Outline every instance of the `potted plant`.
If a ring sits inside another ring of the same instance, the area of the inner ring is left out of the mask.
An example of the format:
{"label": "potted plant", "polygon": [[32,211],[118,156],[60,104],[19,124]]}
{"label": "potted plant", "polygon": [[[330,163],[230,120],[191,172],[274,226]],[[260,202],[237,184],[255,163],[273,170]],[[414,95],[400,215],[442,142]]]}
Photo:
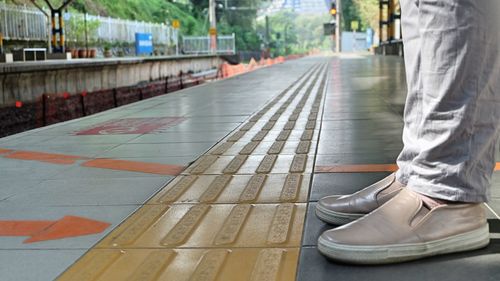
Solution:
{"label": "potted plant", "polygon": [[78,50],[78,57],[81,58],[87,58],[87,50],[85,48],[81,48],[79,49]]}
{"label": "potted plant", "polygon": [[104,45],[104,52],[103,54],[105,58],[109,58],[112,57],[111,46],[112,45],[108,42],[105,42]]}

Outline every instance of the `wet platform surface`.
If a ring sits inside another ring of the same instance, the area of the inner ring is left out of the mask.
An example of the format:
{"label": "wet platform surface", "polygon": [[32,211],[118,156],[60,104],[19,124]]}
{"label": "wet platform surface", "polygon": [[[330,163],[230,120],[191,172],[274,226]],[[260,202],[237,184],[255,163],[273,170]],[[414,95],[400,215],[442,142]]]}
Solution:
{"label": "wet platform surface", "polygon": [[0,139],[0,260],[2,280],[113,280],[356,280],[363,278],[371,280],[450,280],[498,280],[500,276],[500,173],[496,171],[489,213],[492,242],[488,249],[390,266],[362,267],[331,263],[316,251],[316,241],[321,232],[332,227],[322,223],[314,216],[315,202],[324,195],[352,193],[395,170],[394,162],[401,148],[402,113],[405,96],[404,67],[401,58],[345,55],[340,57],[312,57],[288,62],[224,80],[143,101],[84,118]]}

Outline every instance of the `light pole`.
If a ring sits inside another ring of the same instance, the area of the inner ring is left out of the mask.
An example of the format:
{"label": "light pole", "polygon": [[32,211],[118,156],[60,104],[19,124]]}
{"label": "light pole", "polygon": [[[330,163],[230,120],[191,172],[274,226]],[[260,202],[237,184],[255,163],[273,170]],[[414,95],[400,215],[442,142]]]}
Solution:
{"label": "light pole", "polygon": [[336,52],[339,53],[341,52],[341,36],[342,36],[341,32],[342,8],[341,0],[336,0],[337,13],[336,14],[336,32],[335,30],[336,38]]}
{"label": "light pole", "polygon": [[217,49],[217,42],[216,15],[216,1],[214,0],[209,0],[209,16],[210,28],[209,32],[210,38],[210,50],[212,54],[215,54]]}

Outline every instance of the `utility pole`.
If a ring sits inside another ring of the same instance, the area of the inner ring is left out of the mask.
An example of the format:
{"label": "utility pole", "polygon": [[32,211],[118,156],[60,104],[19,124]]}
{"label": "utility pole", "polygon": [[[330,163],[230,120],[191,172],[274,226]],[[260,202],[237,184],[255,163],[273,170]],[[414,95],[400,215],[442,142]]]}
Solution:
{"label": "utility pole", "polygon": [[342,41],[341,39],[342,35],[341,33],[342,7],[341,0],[336,0],[337,13],[336,14],[336,32],[335,30],[336,38],[336,53],[340,53],[341,51],[341,45]]}
{"label": "utility pole", "polygon": [[212,54],[215,54],[217,50],[217,41],[216,12],[216,1],[214,0],[209,0],[209,16],[210,28],[209,32],[210,38],[210,50]]}
{"label": "utility pole", "polygon": [[265,17],[265,29],[266,27],[265,34],[266,54],[266,56],[269,56],[270,52],[270,34],[269,23],[269,19],[267,15]]}

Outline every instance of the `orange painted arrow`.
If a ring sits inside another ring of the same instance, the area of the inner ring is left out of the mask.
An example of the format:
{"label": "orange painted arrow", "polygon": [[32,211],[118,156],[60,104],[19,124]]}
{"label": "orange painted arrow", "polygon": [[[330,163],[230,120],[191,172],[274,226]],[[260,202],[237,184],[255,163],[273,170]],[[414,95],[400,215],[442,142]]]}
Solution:
{"label": "orange painted arrow", "polygon": [[103,222],[75,216],[66,216],[61,219],[56,221],[0,221],[0,236],[30,236],[30,238],[22,242],[24,243],[30,243],[74,237],[100,233],[110,226],[110,224]]}

